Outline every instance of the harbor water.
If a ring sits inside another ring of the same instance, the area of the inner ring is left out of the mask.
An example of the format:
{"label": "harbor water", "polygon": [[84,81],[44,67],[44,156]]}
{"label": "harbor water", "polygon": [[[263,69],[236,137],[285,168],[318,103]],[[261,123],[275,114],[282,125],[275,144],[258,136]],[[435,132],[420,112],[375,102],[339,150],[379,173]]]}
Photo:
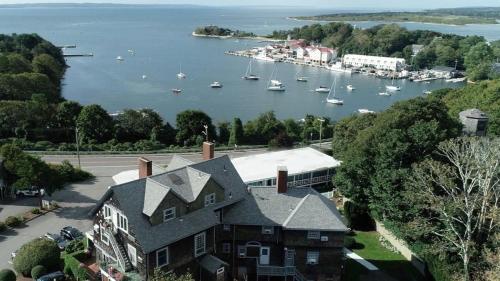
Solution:
{"label": "harbor water", "polygon": [[[248,58],[224,55],[224,51],[245,49],[265,44],[252,40],[219,39],[197,38],[190,35],[196,27],[210,24],[262,34],[266,34],[277,29],[288,29],[310,23],[287,19],[288,16],[319,14],[319,10],[255,8],[215,8],[188,6],[45,6],[14,8],[0,8],[0,33],[37,33],[58,45],[77,45],[64,51],[69,54],[86,54],[93,53],[93,57],[67,57],[68,69],[64,80],[63,93],[64,98],[86,104],[98,103],[111,113],[128,108],[154,108],[169,122],[175,123],[175,115],[184,109],[200,109],[207,113],[216,121],[230,121],[237,116],[245,120],[252,119],[262,112],[273,110],[279,118],[301,119],[307,114],[326,116],[336,120],[355,113],[360,107],[379,112],[397,101],[424,95],[423,92],[445,87],[457,87],[461,84],[452,84],[439,80],[426,84],[402,80],[394,82],[403,89],[390,96],[378,96],[391,81],[357,74],[334,73],[324,69],[290,64],[255,61],[252,67],[254,73],[262,78],[256,82],[241,79],[249,62]],[[409,29],[430,29],[464,35],[471,34],[482,35],[489,39],[500,39],[500,25],[476,26],[453,26],[404,23]],[[336,96],[344,101],[343,107],[325,103],[326,94],[312,91],[321,85],[329,87],[337,79]],[[275,66],[276,78],[282,81],[286,88],[285,92],[270,92],[265,89]],[[213,89],[208,86],[214,81],[221,81],[223,88]],[[297,75],[309,77],[307,83],[295,81]],[[186,79],[176,79],[180,68],[187,75]],[[352,84],[357,90],[350,92],[346,89],[346,84]],[[172,94],[172,88],[182,89],[182,94]],[[361,23],[364,28],[377,23]]]}

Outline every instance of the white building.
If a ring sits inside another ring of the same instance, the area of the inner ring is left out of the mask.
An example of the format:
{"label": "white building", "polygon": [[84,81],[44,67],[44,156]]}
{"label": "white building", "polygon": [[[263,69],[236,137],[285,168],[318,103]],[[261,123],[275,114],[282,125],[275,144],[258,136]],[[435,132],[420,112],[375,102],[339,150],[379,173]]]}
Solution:
{"label": "white building", "polygon": [[376,69],[384,70],[399,71],[403,69],[406,66],[405,59],[401,58],[371,56],[352,54],[348,54],[343,57],[343,64],[358,67],[372,67]]}
{"label": "white building", "polygon": [[304,59],[306,55],[307,57],[307,52],[306,48],[302,47],[300,47],[295,49],[296,57],[298,59]]}
{"label": "white building", "polygon": [[336,58],[336,50],[330,48],[322,47],[315,47],[310,50],[309,53],[310,60],[314,63],[321,64],[326,64],[330,63],[332,59]]}
{"label": "white building", "polygon": [[266,153],[236,158],[231,160],[236,169],[244,182],[250,186],[271,186],[276,184],[276,170],[278,166],[286,166],[288,171],[288,187],[298,187],[322,185],[331,182],[331,179],[335,172],[334,169],[339,166],[341,162],[332,157],[310,147]]}

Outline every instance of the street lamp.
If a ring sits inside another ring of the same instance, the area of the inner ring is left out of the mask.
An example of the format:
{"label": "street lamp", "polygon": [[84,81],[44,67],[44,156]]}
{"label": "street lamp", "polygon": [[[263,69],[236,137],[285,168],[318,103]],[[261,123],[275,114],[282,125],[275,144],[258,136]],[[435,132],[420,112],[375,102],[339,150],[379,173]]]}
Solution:
{"label": "street lamp", "polygon": [[322,140],[322,125],[325,120],[320,118],[318,118],[318,121],[320,121],[320,133],[319,137],[320,135],[320,140],[319,147],[321,150]]}

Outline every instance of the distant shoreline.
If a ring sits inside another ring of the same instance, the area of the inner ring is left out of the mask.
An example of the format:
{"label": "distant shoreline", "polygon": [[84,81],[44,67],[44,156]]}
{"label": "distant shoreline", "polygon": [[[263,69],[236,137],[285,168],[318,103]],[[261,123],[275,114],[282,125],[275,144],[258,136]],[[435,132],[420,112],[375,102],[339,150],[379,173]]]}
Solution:
{"label": "distant shoreline", "polygon": [[267,41],[274,42],[285,41],[283,40],[275,39],[262,36],[235,36],[229,35],[225,36],[221,35],[213,35],[203,34],[199,34],[195,32],[192,32],[192,36],[197,37],[207,38],[222,39],[237,39],[250,40],[254,40]]}

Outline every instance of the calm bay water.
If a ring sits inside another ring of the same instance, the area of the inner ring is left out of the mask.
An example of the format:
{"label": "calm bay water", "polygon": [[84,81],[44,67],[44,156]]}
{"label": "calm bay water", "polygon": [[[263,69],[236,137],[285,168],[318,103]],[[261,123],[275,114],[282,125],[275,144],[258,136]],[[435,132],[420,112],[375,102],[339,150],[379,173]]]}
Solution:
{"label": "calm bay water", "polygon": [[[389,97],[377,96],[389,81],[355,74],[351,75],[335,73],[322,69],[279,63],[254,62],[253,71],[261,77],[261,81],[245,81],[241,79],[248,64],[247,58],[224,55],[224,51],[244,49],[263,44],[250,40],[228,40],[193,38],[190,33],[198,26],[211,24],[263,34],[279,29],[287,29],[308,23],[285,19],[287,16],[325,13],[317,10],[218,8],[170,6],[107,6],[69,7],[53,6],[45,7],[0,8],[0,33],[37,33],[58,45],[76,44],[78,49],[68,49],[67,53],[94,53],[94,57],[68,58],[69,65],[64,82],[63,94],[65,98],[85,104],[98,103],[111,113],[126,108],[155,108],[168,122],[173,122],[178,112],[187,109],[200,109],[206,112],[216,121],[229,120],[237,115],[246,121],[265,111],[274,110],[279,118],[303,118],[305,114],[327,116],[336,119],[355,113],[357,109],[362,108],[378,111],[385,109],[396,101],[423,95],[423,91],[457,86],[438,81],[427,84],[398,81],[404,90]],[[476,26],[453,26],[405,23],[408,29],[428,29],[464,35],[478,34],[490,39],[500,39],[500,25]],[[334,106],[325,103],[326,94],[314,93],[313,89],[321,85],[330,85],[336,76],[338,97],[344,100],[344,106]],[[266,91],[266,83],[276,64],[277,76],[288,88],[285,93],[275,93]],[[308,84],[295,81],[297,72],[310,78]],[[210,89],[209,84],[215,80],[223,82],[223,89]],[[180,80],[176,79],[180,64],[188,79]],[[350,94],[344,87],[348,84],[352,84],[358,89]],[[172,94],[170,88],[183,88],[181,95]],[[364,22],[357,25],[365,28],[377,23]],[[115,61],[117,56],[123,56],[124,62]],[[135,50],[135,55],[129,54],[128,49]]]}

